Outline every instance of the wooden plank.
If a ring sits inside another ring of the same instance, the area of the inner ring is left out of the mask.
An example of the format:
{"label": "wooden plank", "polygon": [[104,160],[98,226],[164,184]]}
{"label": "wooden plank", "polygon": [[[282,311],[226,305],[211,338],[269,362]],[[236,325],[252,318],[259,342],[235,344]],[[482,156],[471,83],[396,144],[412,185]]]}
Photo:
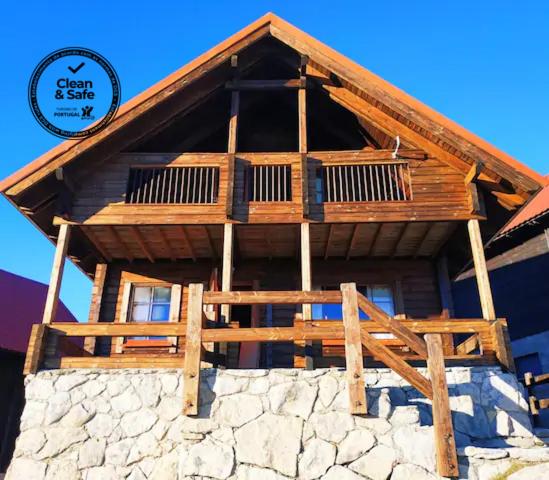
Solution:
{"label": "wooden plank", "polygon": [[202,341],[203,307],[203,284],[190,284],[188,300],[187,327],[184,367],[183,415],[197,415],[199,403],[200,369]]}
{"label": "wooden plank", "polygon": [[130,228],[135,237],[137,242],[146,258],[152,263],[155,261],[150,249],[147,244],[141,232],[137,226],[131,226]]}
{"label": "wooden plank", "polygon": [[161,241],[168,253],[170,260],[174,262],[175,261],[177,260],[175,255],[170,244],[166,235],[162,227],[158,225],[158,235]]}
{"label": "wooden plank", "polygon": [[475,219],[468,220],[468,227],[471,249],[473,257],[475,272],[483,317],[487,320],[495,320],[496,318],[489,278],[484,252],[483,244],[480,230],[479,221]]}
{"label": "wooden plank", "polygon": [[[128,281],[124,283],[120,308],[119,319],[119,323],[123,324],[127,322],[129,313],[130,306],[130,302],[132,290],[132,283]],[[122,353],[124,337],[119,337],[114,340],[114,349],[116,353]]]}
{"label": "wooden plank", "polygon": [[[312,288],[312,272],[311,261],[310,238],[310,223],[301,223],[300,235],[301,267],[301,283],[303,291],[310,291]],[[312,320],[312,303],[303,303],[302,308],[302,314],[303,320],[306,324]],[[311,355],[306,355],[305,359],[306,369],[314,369],[313,358]],[[305,348],[306,352],[311,350],[312,346],[311,342],[305,344]]]}
{"label": "wooden plank", "polygon": [[495,348],[496,357],[502,366],[510,372],[515,372],[515,366],[508,333],[506,321],[500,319],[493,322],[490,328],[490,330]]}
{"label": "wooden plank", "polygon": [[40,367],[44,354],[44,350],[48,331],[48,326],[45,324],[33,324],[30,335],[23,371],[23,375],[34,374],[37,372]]}
{"label": "wooden plank", "polygon": [[[180,320],[181,307],[182,291],[182,284],[173,284],[171,288],[170,306],[169,315],[169,323],[178,323]],[[178,340],[176,336],[168,337],[169,344],[170,342],[173,347],[169,349],[171,353],[175,353],[177,349],[178,345]]]}
{"label": "wooden plank", "polygon": [[443,477],[458,477],[458,463],[452,419],[446,377],[443,348],[441,336],[437,334],[427,334],[425,336],[428,352],[428,359],[427,364],[429,375],[431,379],[433,396],[432,401],[432,409],[435,440],[435,446],[437,466],[437,473]]}
{"label": "wooden plank", "polygon": [[46,324],[50,324],[55,320],[59,299],[59,295],[63,274],[66,256],[70,239],[71,227],[68,225],[60,225],[59,230],[53,264],[50,279],[45,305],[43,315],[42,323]]}
{"label": "wooden plank", "polygon": [[262,91],[269,90],[278,90],[295,89],[304,88],[301,79],[285,79],[279,80],[275,79],[273,80],[235,80],[226,82],[225,88],[229,90],[258,90]]}
{"label": "wooden plank", "polygon": [[424,341],[414,333],[400,321],[388,315],[380,308],[361,294],[358,294],[358,304],[361,310],[369,316],[372,320],[386,328],[388,331],[400,339],[408,346],[423,358],[427,358],[427,349]]}
{"label": "wooden plank", "polygon": [[193,247],[186,230],[184,226],[183,225],[179,225],[179,229],[181,233],[183,240],[183,242],[189,251],[192,260],[195,262],[197,261],[196,255]]}
{"label": "wooden plank", "polygon": [[358,307],[356,284],[352,283],[345,283],[340,286],[342,294],[343,321],[345,333],[345,343],[346,373],[349,390],[350,414],[367,414],[367,402],[365,386],[363,375],[363,360]]}
{"label": "wooden plank", "polygon": [[[473,334],[465,340],[455,347],[455,352],[459,355],[464,355],[470,353],[480,347],[479,337],[478,334]],[[445,350],[445,356],[447,355]]]}
{"label": "wooden plank", "polygon": [[375,357],[380,361],[393,370],[420,392],[428,398],[432,400],[433,394],[430,382],[389,348],[385,346],[369,333],[361,328],[361,339],[362,343],[371,353]]}
{"label": "wooden plank", "polygon": [[121,237],[115,226],[109,225],[107,228],[123,253],[124,257],[130,262],[133,262],[134,258],[129,249]]}
{"label": "wooden plank", "polygon": [[63,369],[70,368],[99,368],[110,369],[133,368],[166,368],[177,369],[181,368],[182,356],[177,354],[153,355],[149,354],[131,355],[126,353],[121,355],[116,355],[108,357],[91,356],[85,357],[73,357],[69,356],[60,358],[48,358],[43,361],[46,368],[59,368]]}
{"label": "wooden plank", "polygon": [[[107,264],[102,263],[98,263],[96,267],[92,290],[90,308],[88,318],[88,323],[98,323],[100,318],[101,303],[102,303],[104,288],[107,272]],[[86,337],[84,341],[84,349],[89,353],[93,355],[95,352],[96,341],[95,337]]]}
{"label": "wooden plank", "polygon": [[358,238],[359,225],[358,223],[354,225],[353,230],[349,244],[346,252],[345,259],[348,260],[351,258],[352,252]]}

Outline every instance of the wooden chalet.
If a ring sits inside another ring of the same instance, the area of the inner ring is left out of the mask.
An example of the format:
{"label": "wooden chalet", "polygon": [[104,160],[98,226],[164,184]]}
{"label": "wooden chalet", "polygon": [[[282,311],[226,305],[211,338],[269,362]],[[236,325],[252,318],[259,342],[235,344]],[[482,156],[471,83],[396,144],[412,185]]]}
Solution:
{"label": "wooden chalet", "polygon": [[[42,325],[34,329],[27,358],[27,373],[40,368],[185,367],[184,412],[195,415],[201,364],[231,368],[316,367],[347,365],[352,413],[367,413],[362,371],[364,363],[381,362],[398,372],[433,402],[440,474],[457,473],[443,364],[500,364],[512,370],[504,319],[496,318],[484,257],[483,238],[496,231],[545,183],[542,176],[271,13],[266,15],[125,104],[111,123],[96,136],[63,143],[0,183],[4,196],[57,245]],[[53,323],[66,256],[94,281],[88,324]],[[473,258],[483,318],[454,320],[449,278]],[[60,354],[66,336],[86,336],[85,351]],[[428,360],[430,380],[418,373],[411,365]]]}

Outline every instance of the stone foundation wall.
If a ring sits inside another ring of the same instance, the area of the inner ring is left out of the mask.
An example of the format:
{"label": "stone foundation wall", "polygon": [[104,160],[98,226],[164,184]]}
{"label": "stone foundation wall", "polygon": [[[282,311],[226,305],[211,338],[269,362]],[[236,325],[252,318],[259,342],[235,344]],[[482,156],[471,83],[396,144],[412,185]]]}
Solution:
{"label": "stone foundation wall", "polygon": [[[345,372],[337,369],[303,370],[202,370],[200,414],[196,419],[182,416],[182,371],[148,370],[62,370],[44,371],[26,378],[26,405],[21,420],[21,432],[6,480],[216,479],[281,480],[289,478],[334,480],[435,478],[434,440],[430,405],[423,396],[389,369],[365,369],[370,416],[361,417],[348,414]],[[450,368],[447,373],[463,478],[486,479],[509,466],[514,458],[532,461],[549,460],[548,449],[537,447],[520,387],[515,377],[496,368]]]}

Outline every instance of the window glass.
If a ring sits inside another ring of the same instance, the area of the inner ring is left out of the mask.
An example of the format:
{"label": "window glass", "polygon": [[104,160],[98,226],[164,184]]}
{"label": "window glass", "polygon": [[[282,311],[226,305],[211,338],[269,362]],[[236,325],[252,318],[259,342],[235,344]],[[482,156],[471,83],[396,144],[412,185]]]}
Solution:
{"label": "window glass", "polygon": [[[165,322],[169,321],[169,315],[171,295],[171,287],[153,287],[135,286],[133,290],[130,319],[134,322]],[[147,339],[163,339],[167,337],[158,337],[129,337],[132,339],[138,340]]]}

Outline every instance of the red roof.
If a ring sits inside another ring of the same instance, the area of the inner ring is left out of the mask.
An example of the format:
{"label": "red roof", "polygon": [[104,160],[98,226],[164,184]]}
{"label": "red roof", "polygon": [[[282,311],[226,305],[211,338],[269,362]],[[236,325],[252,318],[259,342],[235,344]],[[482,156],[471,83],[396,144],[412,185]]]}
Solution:
{"label": "red roof", "polygon": [[506,224],[499,233],[497,237],[502,236],[507,234],[519,227],[527,223],[532,221],[549,210],[549,175],[545,177],[548,183]]}
{"label": "red roof", "polygon": [[[33,324],[41,322],[48,286],[44,284],[0,269],[0,348],[18,352],[26,353],[30,332]],[[77,320],[61,301],[57,310],[56,321],[65,322],[76,322]]]}

